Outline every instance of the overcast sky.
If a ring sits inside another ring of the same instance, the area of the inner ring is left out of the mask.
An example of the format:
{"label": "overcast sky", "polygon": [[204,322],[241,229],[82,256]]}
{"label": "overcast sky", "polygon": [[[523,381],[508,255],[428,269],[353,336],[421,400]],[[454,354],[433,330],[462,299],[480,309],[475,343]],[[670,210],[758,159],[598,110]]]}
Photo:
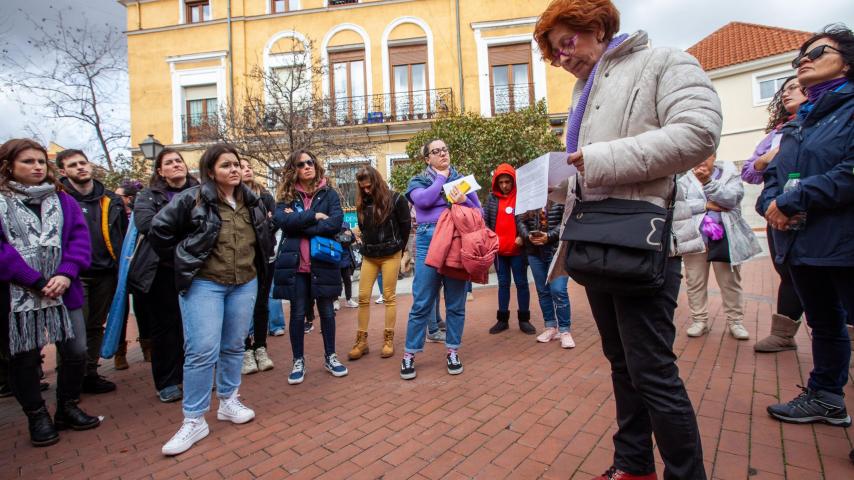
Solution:
{"label": "overcast sky", "polygon": [[[654,44],[687,48],[730,21],[742,21],[815,32],[831,22],[842,22],[854,28],[854,9],[852,0],[825,0],[817,3],[789,0],[614,0],[621,12],[621,31],[647,30]],[[27,22],[23,21],[19,9],[26,11],[34,18],[51,17],[55,9],[72,8],[66,15],[67,23],[109,23],[120,29],[125,28],[125,8],[115,0],[0,0],[0,37],[24,50],[31,32]],[[0,140],[25,134],[28,118],[23,118],[16,101],[0,89]],[[82,133],[66,126],[41,124],[39,130],[46,141],[48,136],[64,146],[77,146]],[[526,1],[522,0],[493,0],[498,1]],[[135,145],[140,139],[131,139]],[[419,15],[415,7],[412,14]],[[116,87],[126,89],[126,85]]]}

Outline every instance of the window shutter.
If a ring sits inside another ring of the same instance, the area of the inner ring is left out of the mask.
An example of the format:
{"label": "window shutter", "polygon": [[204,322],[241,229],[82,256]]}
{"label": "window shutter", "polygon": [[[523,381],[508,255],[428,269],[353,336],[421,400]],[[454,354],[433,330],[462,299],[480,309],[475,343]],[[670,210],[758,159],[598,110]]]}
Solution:
{"label": "window shutter", "polygon": [[523,43],[519,44],[505,45],[489,47],[489,62],[491,66],[498,65],[525,64],[530,63],[532,54],[530,43]]}
{"label": "window shutter", "polygon": [[394,47],[389,47],[389,59],[392,66],[396,65],[423,64],[427,64],[427,48],[426,44],[420,44],[418,45],[410,45]]}
{"label": "window shutter", "polygon": [[363,60],[365,59],[365,54],[364,47],[360,46],[363,48],[341,51],[329,51],[329,63],[331,64],[341,62],[345,62]]}

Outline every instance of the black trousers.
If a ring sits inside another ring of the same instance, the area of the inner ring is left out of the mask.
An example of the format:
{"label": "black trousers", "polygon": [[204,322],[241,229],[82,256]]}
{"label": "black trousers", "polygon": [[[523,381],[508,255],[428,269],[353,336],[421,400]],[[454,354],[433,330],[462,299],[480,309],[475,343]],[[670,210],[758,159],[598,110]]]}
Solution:
{"label": "black trousers", "polygon": [[175,283],[174,272],[171,268],[160,266],[157,271],[151,287],[148,293],[135,293],[135,312],[138,317],[144,317],[149,327],[149,332],[151,336],[151,365],[155,388],[159,391],[169,386],[178,385],[183,383],[184,341],[182,320]]}
{"label": "black trousers", "polygon": [[[40,390],[41,350],[37,349],[11,355],[9,349],[8,309],[1,309],[5,314],[0,322],[0,343],[3,357],[8,359],[8,384],[24,412],[38,410],[44,403]],[[57,400],[60,402],[79,399],[87,359],[86,352],[87,341],[84,317],[81,309],[68,311],[71,321],[74,338],[56,344],[57,351],[62,355],[64,361],[57,369]]]}
{"label": "black trousers", "polygon": [[[96,375],[99,364],[101,346],[103,341],[105,325],[113,297],[117,287],[117,271],[105,271],[85,277],[81,277],[84,289],[84,299],[83,314],[86,326],[87,352],[86,375]],[[58,357],[64,362],[63,354],[58,350]]]}
{"label": "black trousers", "polygon": [[346,300],[351,300],[352,296],[352,278],[353,268],[351,267],[340,268],[341,272],[341,276]]}
{"label": "black trousers", "polygon": [[777,309],[776,313],[783,315],[793,320],[797,320],[803,315],[804,311],[801,302],[795,289],[790,269],[787,264],[779,264],[774,261],[776,254],[776,250],[771,232],[771,228],[769,225],[766,230],[769,247],[769,251],[775,271],[777,272],[780,278],[780,283],[777,294]]}
{"label": "black trousers", "polygon": [[653,433],[665,466],[664,479],[683,480],[706,479],[700,436],[694,411],[675,364],[676,358],[672,348],[675,337],[674,314],[681,281],[681,257],[668,259],[666,280],[661,290],[653,296],[636,297],[615,295],[587,289],[587,295],[602,341],[602,348],[611,365],[617,416],[618,430],[613,438],[615,447],[614,466],[631,474],[642,475],[655,471],[652,438]]}
{"label": "black trousers", "polygon": [[320,318],[325,357],[335,352],[335,314],[333,305],[334,297],[324,297],[313,299],[311,295],[311,273],[296,273],[294,298],[290,300],[290,315],[289,334],[294,360],[304,357],[304,329],[307,309],[316,301],[318,311]]}
{"label": "black trousers", "polygon": [[253,313],[253,334],[245,339],[245,347],[247,350],[260,348],[262,347],[266,348],[266,342],[268,333],[269,317],[269,297],[272,284],[274,267],[274,262],[267,265],[266,280],[263,282],[258,282],[258,292]]}
{"label": "black trousers", "polygon": [[146,339],[146,340],[151,338],[149,322],[149,318],[145,316],[141,316],[135,313],[138,307],[137,303],[140,303],[135,295],[131,294],[128,297],[128,306],[126,310],[124,328],[120,340],[120,345],[126,342],[127,338],[127,327],[128,315],[131,309],[130,307],[132,303],[138,330],[138,338],[141,340]]}

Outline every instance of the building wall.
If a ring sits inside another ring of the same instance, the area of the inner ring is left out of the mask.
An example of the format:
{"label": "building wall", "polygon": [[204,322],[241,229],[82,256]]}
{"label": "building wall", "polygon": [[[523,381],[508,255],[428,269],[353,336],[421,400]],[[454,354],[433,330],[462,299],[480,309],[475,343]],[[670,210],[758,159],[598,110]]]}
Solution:
{"label": "building wall", "polygon": [[[227,0],[211,0],[211,21],[194,24],[181,24],[183,0],[143,0],[139,3],[127,1],[128,55],[131,107],[131,134],[133,139],[141,139],[151,133],[165,144],[180,144],[179,99],[172,84],[185,85],[217,79],[222,105],[233,94],[237,102],[246,90],[261,87],[246,84],[247,73],[265,62],[264,50],[278,33],[292,31],[311,43],[313,59],[325,57],[322,48],[361,43],[366,45],[367,94],[389,93],[390,74],[383,62],[386,40],[426,37],[433,42],[429,88],[452,88],[457,109],[464,103],[466,111],[491,113],[488,101],[488,64],[484,58],[488,44],[530,41],[536,17],[550,1],[509,2],[504,0],[460,0],[460,48],[463,55],[458,59],[455,0],[366,0],[355,6],[325,8],[325,0],[301,0],[301,10],[268,15],[268,0],[231,0],[232,54],[228,56]],[[537,97],[546,98],[549,112],[556,115],[564,114],[569,103],[574,80],[567,72],[544,65],[534,49],[531,63],[534,73]],[[407,134],[401,133],[388,140],[393,144],[386,149],[403,150],[397,143],[406,142]],[[314,78],[317,87],[328,92],[328,78]],[[463,71],[463,89],[459,81],[459,64]]]}

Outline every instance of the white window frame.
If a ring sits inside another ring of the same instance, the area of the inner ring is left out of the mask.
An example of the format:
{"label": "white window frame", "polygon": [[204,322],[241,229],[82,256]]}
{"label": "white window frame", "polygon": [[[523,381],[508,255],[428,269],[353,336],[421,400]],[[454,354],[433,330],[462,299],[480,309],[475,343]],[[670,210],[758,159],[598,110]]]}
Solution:
{"label": "white window frame", "polygon": [[[330,159],[326,159],[323,163],[324,168],[327,176],[329,176],[333,166],[339,165],[356,164],[363,164],[367,163],[376,169],[376,155],[369,155],[371,156],[359,157],[351,157]],[[338,186],[336,182],[336,187]]]}
{"label": "white window frame", "polygon": [[[475,28],[475,38],[477,53],[478,72],[481,114],[485,117],[492,117],[492,107],[490,85],[489,47],[494,46],[524,43],[529,42],[531,46],[531,65],[534,84],[534,103],[547,98],[546,64],[543,60],[538,46],[532,34],[513,35],[493,37],[482,37],[482,28]],[[519,25],[526,24],[530,19],[521,19]],[[483,29],[492,28],[485,25]]]}
{"label": "white window frame", "polygon": [[402,160],[411,161],[410,157],[405,153],[393,153],[386,155],[386,182],[390,185],[391,176],[392,172],[392,166],[396,160]]}
{"label": "white window frame", "polygon": [[[168,57],[167,61],[170,65],[172,92],[173,136],[173,144],[184,144],[182,119],[184,108],[184,88],[189,87],[215,84],[217,88],[217,104],[219,109],[227,103],[226,59],[227,51],[186,55],[174,57]],[[176,64],[209,60],[219,58],[220,66],[181,70],[176,68]]]}
{"label": "white window frame", "polygon": [[[179,16],[179,24],[184,24],[188,23],[186,17],[186,5],[189,1],[191,3],[196,0],[178,0]],[[204,19],[202,23],[204,22],[211,21],[214,17],[214,0],[208,0],[209,6],[210,18]],[[269,3],[268,6],[269,9]]]}
{"label": "white window frame", "polygon": [[358,34],[362,39],[365,56],[366,88],[366,96],[373,96],[372,51],[370,36],[364,28],[358,25],[351,23],[344,23],[335,26],[327,32],[322,41],[321,46],[321,64],[323,69],[321,85],[323,97],[326,99],[330,98],[330,86],[329,75],[330,69],[328,48],[332,38],[341,31],[350,30]]}
{"label": "white window frame", "polygon": [[[413,24],[421,28],[426,37],[427,43],[427,58],[428,88],[435,91],[437,88],[435,77],[434,40],[433,33],[426,21],[420,18],[412,16],[404,16],[396,19],[389,23],[385,29],[381,38],[381,55],[382,69],[383,93],[387,94],[385,108],[387,112],[391,110],[391,90],[389,43],[389,38],[392,32],[397,26],[408,23]],[[435,93],[430,100],[430,105],[427,110],[434,111],[435,97]]]}
{"label": "white window frame", "polygon": [[761,99],[760,88],[760,82],[773,79],[785,78],[795,74],[795,72],[790,66],[779,66],[774,68],[756,72],[751,75],[751,84],[752,90],[753,106],[756,107],[767,105],[773,97],[766,99]]}

